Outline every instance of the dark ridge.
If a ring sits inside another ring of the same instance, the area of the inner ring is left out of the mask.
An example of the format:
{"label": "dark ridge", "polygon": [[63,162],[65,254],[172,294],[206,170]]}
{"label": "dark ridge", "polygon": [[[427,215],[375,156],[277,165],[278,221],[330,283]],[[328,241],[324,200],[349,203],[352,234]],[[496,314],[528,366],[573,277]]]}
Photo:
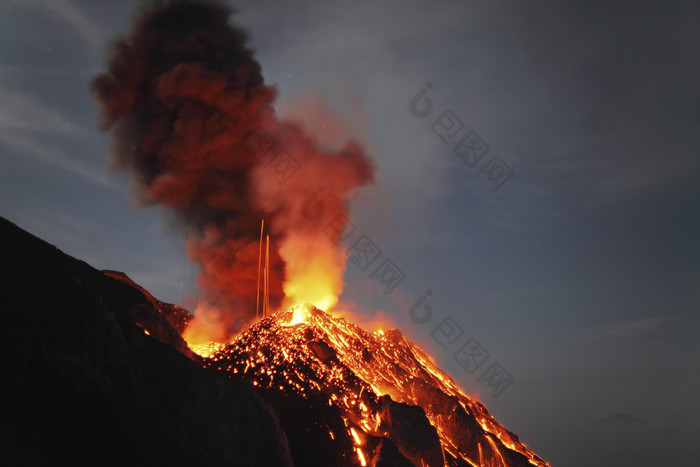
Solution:
{"label": "dark ridge", "polygon": [[42,466],[47,465],[239,465],[291,466],[286,437],[268,403],[246,383],[214,374],[152,335],[148,336],[134,319],[148,319],[152,330],[159,329],[166,336],[178,335],[142,289],[108,276],[0,218],[2,268],[0,301],[3,318],[2,359],[3,377],[0,422],[3,447],[0,451],[0,465]]}

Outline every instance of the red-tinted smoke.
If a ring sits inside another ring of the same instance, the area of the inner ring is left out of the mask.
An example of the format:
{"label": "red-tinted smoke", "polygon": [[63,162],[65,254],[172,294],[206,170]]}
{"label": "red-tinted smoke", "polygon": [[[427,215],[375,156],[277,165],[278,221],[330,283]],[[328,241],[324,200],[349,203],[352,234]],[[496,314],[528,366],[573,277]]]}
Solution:
{"label": "red-tinted smoke", "polygon": [[[277,90],[264,84],[261,67],[246,44],[248,34],[228,22],[232,11],[221,4],[185,1],[155,2],[136,19],[132,32],[115,43],[106,72],[98,74],[91,82],[91,90],[101,110],[100,130],[112,132],[113,163],[133,176],[140,201],[169,208],[178,224],[190,233],[187,248],[188,256],[202,267],[198,279],[204,300],[216,311],[217,331],[211,338],[224,339],[255,315],[260,224],[263,218],[270,237],[270,301],[273,307],[284,302],[283,285],[289,282],[290,271],[305,268],[304,261],[319,264],[312,250],[301,253],[297,250],[318,244],[320,252],[335,248],[333,263],[342,257],[342,252],[324,231],[322,221],[347,215],[347,203],[356,187],[373,182],[374,167],[358,143],[348,142],[339,152],[322,148],[299,124],[278,120],[273,107]],[[323,208],[323,217],[303,208],[310,198]]]}

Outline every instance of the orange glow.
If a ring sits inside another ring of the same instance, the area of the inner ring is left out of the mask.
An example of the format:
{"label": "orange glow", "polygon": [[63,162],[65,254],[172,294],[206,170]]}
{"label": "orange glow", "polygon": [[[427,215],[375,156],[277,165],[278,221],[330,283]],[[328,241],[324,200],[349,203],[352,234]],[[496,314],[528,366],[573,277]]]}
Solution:
{"label": "orange glow", "polygon": [[[333,242],[324,232],[295,231],[288,234],[279,244],[279,253],[285,263],[285,279],[283,285],[284,298],[283,305],[310,304],[321,310],[329,310],[338,303],[338,299],[343,290],[344,284],[342,277],[344,273],[346,260],[345,251]],[[232,316],[220,313],[216,306],[201,304],[195,310],[194,316],[182,336],[190,347],[210,342],[224,342],[230,339],[229,328],[234,321]],[[275,310],[270,308],[269,297],[269,252],[272,247],[269,236],[265,235],[265,246],[262,240],[263,223],[261,229],[261,238],[258,248],[258,264],[262,268],[256,279],[258,291],[256,316],[264,318],[273,314]],[[301,305],[295,308],[295,315],[288,325],[295,325],[306,321],[306,309]],[[377,319],[374,324],[380,326]]]}
{"label": "orange glow", "polygon": [[351,434],[354,439],[356,444],[359,446],[363,445],[362,444],[362,442],[356,430],[352,427],[350,429]]}
{"label": "orange glow", "polygon": [[261,222],[260,238],[259,243],[258,266],[257,282],[256,299],[256,319],[258,319],[260,314],[260,305],[259,307],[260,299],[260,273],[261,269],[262,249],[262,242],[264,227],[264,218]]}
{"label": "orange glow", "polygon": [[363,467],[367,465],[367,463],[363,452],[362,449],[358,448],[357,450],[358,456],[360,463]]}
{"label": "orange glow", "polygon": [[182,336],[190,347],[209,343],[210,342],[226,342],[227,338],[227,333],[224,326],[223,316],[216,307],[200,303],[195,310],[193,319],[189,323]]}
{"label": "orange glow", "polygon": [[334,317],[340,318],[345,317],[352,317],[353,322],[364,329],[376,332],[381,332],[393,328],[398,328],[398,323],[396,322],[395,315],[381,310],[377,310],[371,314],[361,309],[356,304],[345,302],[341,302],[330,310],[324,310]]}
{"label": "orange glow", "polygon": [[291,326],[302,323],[307,321],[309,317],[309,309],[307,304],[300,304],[292,307],[293,311],[292,319],[289,323],[290,327]]}
{"label": "orange glow", "polygon": [[495,443],[490,436],[486,436],[486,438],[491,445],[494,451],[497,455],[500,461],[502,466],[507,467],[508,467],[500,451]]}
{"label": "orange glow", "polygon": [[283,289],[285,297],[284,305],[289,306],[301,303],[310,303],[322,310],[329,310],[336,304],[344,286],[342,278],[345,268],[346,254],[322,232],[307,232],[292,232],[283,240],[279,250],[280,254],[286,265],[285,273],[286,279],[283,285]]}
{"label": "orange glow", "polygon": [[205,358],[209,358],[218,352],[224,349],[225,344],[221,343],[209,342],[210,343],[197,344],[193,344],[189,345],[190,349],[195,353]]}

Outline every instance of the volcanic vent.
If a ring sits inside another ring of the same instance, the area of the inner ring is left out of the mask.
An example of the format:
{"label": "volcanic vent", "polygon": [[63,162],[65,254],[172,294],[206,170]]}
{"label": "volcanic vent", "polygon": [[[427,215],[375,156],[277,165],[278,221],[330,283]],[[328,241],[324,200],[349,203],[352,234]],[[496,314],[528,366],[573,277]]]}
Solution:
{"label": "volcanic vent", "polygon": [[437,368],[427,354],[396,330],[365,331],[344,318],[335,317],[308,304],[284,309],[262,320],[226,344],[209,344],[197,346],[194,350],[204,357],[204,365],[251,382],[273,405],[287,434],[295,463],[299,465],[338,465],[503,466],[548,465],[495,420],[483,405],[463,393],[450,377]]}

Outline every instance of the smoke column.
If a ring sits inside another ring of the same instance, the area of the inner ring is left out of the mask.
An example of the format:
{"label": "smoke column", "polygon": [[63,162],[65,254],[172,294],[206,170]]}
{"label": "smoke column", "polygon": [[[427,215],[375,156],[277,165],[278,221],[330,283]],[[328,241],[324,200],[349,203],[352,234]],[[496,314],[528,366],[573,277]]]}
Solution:
{"label": "smoke column", "polygon": [[115,44],[106,71],[92,78],[91,91],[101,110],[100,130],[111,131],[112,164],[129,174],[141,204],[162,206],[170,211],[176,225],[191,234],[187,244],[187,256],[201,266],[198,280],[204,305],[189,330],[194,340],[224,340],[255,316],[260,222],[264,218],[266,231],[270,236],[269,294],[272,308],[305,300],[325,308],[333,306],[342,290],[346,255],[338,240],[348,216],[347,204],[357,187],[373,182],[374,166],[359,144],[350,141],[337,151],[322,146],[299,124],[278,119],[273,106],[276,96],[275,88],[264,84],[261,67],[246,44],[247,32],[228,23],[232,10],[215,2],[163,1],[152,4],[137,18],[130,33]]}

